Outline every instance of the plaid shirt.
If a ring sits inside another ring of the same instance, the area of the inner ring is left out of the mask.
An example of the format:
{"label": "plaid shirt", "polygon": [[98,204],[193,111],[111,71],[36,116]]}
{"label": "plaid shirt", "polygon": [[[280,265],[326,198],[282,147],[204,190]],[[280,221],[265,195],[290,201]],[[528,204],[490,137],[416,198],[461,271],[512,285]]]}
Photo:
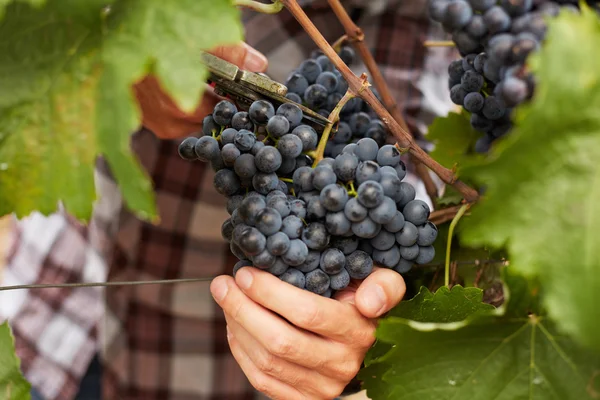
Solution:
{"label": "plaid shirt", "polygon": [[[79,382],[94,355],[100,351],[104,367],[103,397],[107,399],[181,400],[202,399],[242,400],[260,398],[247,381],[228,349],[223,314],[211,298],[208,283],[107,288],[52,289],[0,292],[0,320],[8,317],[16,336],[16,345],[26,377],[46,399],[71,400],[77,393]],[[118,189],[102,160],[98,164],[96,182],[100,196],[90,225],[83,226],[62,211],[48,217],[36,214],[15,223],[2,285],[16,284],[113,281],[208,277],[230,273],[235,261],[220,234],[221,223],[228,217],[224,199],[212,188],[213,172],[207,164],[186,162],[177,155],[178,142],[161,140],[143,129],[132,137],[132,146],[154,183],[161,220],[157,226],[139,220],[124,208]],[[444,48],[425,49],[422,44],[425,39],[443,37],[439,26],[430,24],[426,11],[426,1],[356,0],[346,5],[352,16],[364,29],[368,43],[412,129],[422,131],[435,115],[444,114],[450,109],[445,68],[452,51]],[[270,61],[269,75],[281,82],[315,47],[290,14],[285,11],[275,16],[243,12],[247,42],[266,54]],[[344,33],[325,1],[304,1],[308,14],[331,43]],[[413,175],[408,175],[420,193],[425,193]],[[356,66],[355,72],[364,72],[364,66]],[[377,13],[383,4],[385,13]]]}

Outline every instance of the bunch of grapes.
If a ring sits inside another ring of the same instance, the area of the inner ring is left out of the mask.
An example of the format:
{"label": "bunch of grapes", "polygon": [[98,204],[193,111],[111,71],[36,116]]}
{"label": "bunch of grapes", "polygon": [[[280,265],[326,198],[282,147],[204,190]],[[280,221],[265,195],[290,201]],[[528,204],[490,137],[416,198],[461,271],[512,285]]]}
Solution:
{"label": "bunch of grapes", "polygon": [[430,210],[426,203],[415,199],[415,190],[408,182],[401,182],[407,173],[397,148],[391,145],[380,146],[373,138],[363,138],[344,147],[342,152],[334,158],[324,158],[316,164],[308,154],[314,155],[320,139],[315,129],[303,123],[303,111],[294,103],[284,103],[276,109],[270,101],[260,100],[253,102],[247,111],[239,111],[234,103],[224,100],[217,104],[213,113],[204,119],[202,136],[186,138],[179,146],[179,154],[183,159],[210,162],[215,171],[214,185],[217,191],[228,198],[227,209],[231,217],[222,224],[222,235],[230,244],[231,251],[239,260],[233,272],[244,266],[253,266],[266,271],[295,286],[328,297],[348,286],[351,279],[364,279],[371,273],[375,264],[406,274],[414,264],[428,264],[436,254],[432,245],[437,236],[437,227],[428,220]]}
{"label": "bunch of grapes", "polygon": [[[348,89],[348,84],[339,72],[327,57],[317,50],[311,54],[311,57],[303,61],[295,70],[291,72],[285,83],[289,91],[286,97],[294,102],[302,104],[324,116],[327,117],[339,102]],[[330,140],[325,152],[326,156],[334,157],[340,154],[346,144],[353,143],[365,137],[374,139],[381,147],[386,143],[386,130],[382,121],[378,119],[367,104],[361,98],[352,98],[344,107],[341,112],[340,121],[337,130]],[[354,49],[343,45],[338,54],[347,65],[352,65],[356,59]]]}
{"label": "bunch of grapes", "polygon": [[538,49],[547,32],[546,18],[556,16],[564,8],[578,13],[577,0],[467,0],[430,0],[430,17],[441,23],[446,31],[452,34],[452,38],[463,58],[452,62],[449,66],[449,84],[451,100],[471,113],[471,124],[473,128],[485,134],[477,142],[476,151],[486,154],[494,140],[510,132],[512,108],[532,98],[535,86],[534,76],[526,69],[525,62],[529,54]]}

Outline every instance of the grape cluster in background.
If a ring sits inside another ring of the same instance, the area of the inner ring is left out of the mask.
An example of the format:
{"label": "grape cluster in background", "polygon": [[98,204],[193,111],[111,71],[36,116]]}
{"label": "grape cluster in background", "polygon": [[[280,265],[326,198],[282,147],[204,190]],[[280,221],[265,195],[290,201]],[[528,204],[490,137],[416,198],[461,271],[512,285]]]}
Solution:
{"label": "grape cluster in background", "polygon": [[[285,82],[288,89],[287,98],[297,103],[302,104],[324,116],[327,117],[339,102],[348,89],[348,84],[331,62],[320,50],[315,50],[308,59],[304,60],[296,69],[291,72]],[[330,139],[325,150],[325,156],[334,157],[342,152],[346,144],[356,142],[362,138],[372,138],[382,147],[386,142],[386,129],[383,123],[363,100],[359,98],[352,98],[343,108],[340,115],[340,122],[336,133]],[[342,46],[338,54],[347,65],[352,65],[356,58],[354,50],[347,46]],[[375,95],[379,97],[377,91],[372,88]]]}
{"label": "grape cluster in background", "polygon": [[[356,102],[344,113],[347,123],[341,121],[332,141],[335,155],[323,158],[315,151],[322,137],[312,125],[306,124],[302,110],[294,103],[284,103],[276,107],[267,100],[254,101],[245,112],[227,99],[215,105],[213,114],[205,117],[201,137],[188,137],[179,145],[179,154],[183,159],[210,162],[215,171],[214,184],[217,191],[228,198],[227,209],[231,217],[222,224],[222,235],[230,244],[231,251],[240,261],[234,266],[234,272],[245,266],[253,266],[264,270],[297,287],[328,297],[347,287],[352,279],[364,279],[378,266],[392,269],[402,274],[410,271],[414,264],[427,264],[433,260],[435,253],[433,245],[438,233],[437,227],[429,221],[430,209],[426,203],[415,199],[415,188],[403,180],[407,172],[399,151],[394,145],[385,145],[385,132],[376,119],[370,117],[361,102]],[[334,73],[319,67],[326,62],[307,59],[298,70],[313,75],[311,82],[323,82],[327,84],[303,82],[298,73],[292,73],[286,84],[306,86],[302,98],[297,94],[300,90],[291,91],[288,98],[314,108],[333,109],[342,97],[336,88],[343,80]],[[314,95],[323,89],[338,100],[327,103],[316,102]],[[370,137],[374,130],[382,133],[382,137]]]}
{"label": "grape cluster in background", "polygon": [[471,114],[471,124],[474,129],[485,134],[476,142],[475,151],[486,154],[495,140],[507,134],[512,127],[511,118],[513,108],[533,97],[535,86],[535,78],[527,69],[525,63],[528,55],[539,48],[545,37],[547,29],[547,19],[557,16],[561,10],[567,9],[572,12],[579,12],[578,1],[574,0],[430,0],[429,12],[432,19],[442,24],[445,31],[452,34],[452,38],[463,59],[453,61],[448,67],[450,95],[452,102],[463,107]]}

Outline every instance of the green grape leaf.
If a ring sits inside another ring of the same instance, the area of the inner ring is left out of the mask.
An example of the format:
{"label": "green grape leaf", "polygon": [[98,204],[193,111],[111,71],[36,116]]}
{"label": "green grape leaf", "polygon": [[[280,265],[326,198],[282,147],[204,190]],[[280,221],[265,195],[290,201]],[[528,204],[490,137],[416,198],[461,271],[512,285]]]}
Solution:
{"label": "green grape leaf", "polygon": [[495,308],[488,304],[482,303],[483,293],[481,289],[475,288],[465,288],[457,284],[450,289],[444,286],[438,289],[435,293],[431,293],[426,287],[422,287],[417,295],[409,301],[404,301],[400,303],[388,313],[387,317],[396,317],[418,322],[439,323],[447,323],[461,321],[476,313],[483,312],[489,312]]}
{"label": "green grape leaf", "polygon": [[[89,219],[95,195],[93,168],[97,155],[103,155],[108,161],[112,172],[119,183],[126,205],[144,218],[156,217],[156,208],[149,180],[130,150],[130,134],[140,125],[140,115],[131,86],[152,71],[159,79],[162,86],[184,110],[190,110],[198,104],[205,86],[206,69],[200,61],[200,51],[221,44],[240,42],[242,35],[239,13],[229,0],[189,0],[173,2],[154,0],[48,0],[41,9],[19,1],[6,5],[4,18],[0,23],[0,104],[0,208],[0,215],[14,212],[21,217],[36,209],[46,214],[55,211],[60,201],[71,214],[82,219]],[[30,3],[40,6],[43,2],[31,0]]]}
{"label": "green grape leaf", "polygon": [[15,353],[14,338],[7,322],[2,323],[4,324],[0,324],[0,400],[30,400],[30,396],[31,386],[23,376],[20,370],[20,362]]}
{"label": "green grape leaf", "polygon": [[436,399],[443,400],[535,399],[578,400],[593,399],[600,395],[600,355],[579,347],[566,337],[558,334],[552,323],[543,316],[528,313],[537,310],[535,299],[530,295],[537,291],[521,279],[509,279],[508,304],[505,309],[505,315],[500,317],[501,309],[487,311],[480,309],[471,314],[463,321],[429,324],[396,317],[389,317],[381,320],[376,334],[379,342],[374,347],[386,345],[387,352],[371,359],[367,367],[358,376],[364,383],[370,398],[374,400]]}
{"label": "green grape leaf", "polygon": [[427,138],[434,143],[435,147],[431,154],[432,157],[441,164],[448,168],[460,167],[463,161],[477,157],[473,155],[468,155],[469,150],[481,134],[474,130],[471,125],[467,114],[450,112],[446,117],[437,117],[430,126],[428,130]]}
{"label": "green grape leaf", "polygon": [[600,350],[600,247],[597,240],[600,235],[600,120],[600,58],[596,45],[600,40],[600,21],[595,13],[584,5],[581,15],[565,12],[551,22],[547,40],[542,49],[530,59],[530,66],[536,75],[538,83],[534,100],[519,110],[517,126],[505,141],[498,144],[486,163],[463,170],[463,175],[484,184],[487,188],[485,197],[460,224],[459,229],[463,243],[476,246],[507,247],[512,268],[531,277],[538,277],[544,288],[544,303],[549,315],[560,330],[586,345]]}

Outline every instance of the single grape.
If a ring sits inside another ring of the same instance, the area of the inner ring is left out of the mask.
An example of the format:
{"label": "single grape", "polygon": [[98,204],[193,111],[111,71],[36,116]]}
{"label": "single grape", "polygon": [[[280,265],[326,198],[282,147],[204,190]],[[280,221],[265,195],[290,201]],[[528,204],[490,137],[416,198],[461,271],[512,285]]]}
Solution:
{"label": "single grape", "polygon": [[368,208],[373,208],[379,206],[383,201],[385,196],[383,188],[378,182],[372,181],[366,181],[359,186],[357,193],[357,198],[360,203],[364,206]]}
{"label": "single grape", "polygon": [[451,100],[454,104],[462,106],[464,104],[464,100],[467,94],[468,94],[466,90],[463,89],[462,85],[459,83],[455,85],[450,89],[450,98]]}
{"label": "single grape", "polygon": [[330,277],[330,288],[334,290],[342,290],[346,288],[350,283],[350,276],[346,269],[342,269],[338,274],[332,275]]}
{"label": "single grape", "polygon": [[300,104],[302,103],[302,99],[301,96],[295,93],[292,92],[288,92],[285,97],[289,100],[295,103]]}
{"label": "single grape", "polygon": [[301,236],[303,228],[303,223],[301,219],[295,216],[291,215],[283,219],[282,224],[281,232],[285,233],[290,239],[297,239]]}
{"label": "single grape", "polygon": [[429,2],[429,15],[434,21],[439,22],[443,22],[446,13],[446,9],[450,1],[442,0],[434,0]]}
{"label": "single grape", "polygon": [[245,225],[242,220],[237,209],[236,209],[232,212],[231,216],[231,220],[234,226],[237,227],[241,225]]}
{"label": "single grape", "polygon": [[306,90],[304,94],[304,99],[308,107],[312,109],[318,109],[322,106],[327,102],[328,92],[326,88],[322,85],[316,83],[309,86]]}
{"label": "single grape", "polygon": [[422,225],[426,223],[429,217],[430,213],[430,209],[428,205],[424,202],[420,200],[413,200],[406,205],[403,209],[403,213],[406,221],[413,223],[416,227]]}
{"label": "single grape", "polygon": [[379,146],[376,141],[370,138],[363,138],[358,141],[354,153],[358,157],[360,161],[372,161],[376,160],[379,150]]}
{"label": "single grape", "polygon": [[232,143],[227,143],[229,144],[224,145],[221,151],[221,156],[225,165],[229,167],[234,166],[235,162],[241,154],[240,150]]}
{"label": "single grape", "polygon": [[262,197],[256,196],[249,196],[244,199],[241,203],[238,209],[239,215],[241,219],[245,224],[253,226],[256,222],[256,218],[259,212],[266,207],[266,202]]}
{"label": "single grape", "polygon": [[276,256],[272,254],[266,249],[260,253],[256,255],[251,257],[253,263],[255,267],[265,270],[271,268],[275,264],[276,260]]}
{"label": "single grape", "polygon": [[319,199],[320,193],[318,190],[310,190],[312,191],[305,192],[301,192],[297,193],[297,197],[301,200],[307,205],[309,201],[315,198]]}
{"label": "single grape", "polygon": [[289,216],[291,212],[291,208],[290,203],[285,196],[277,196],[267,200],[267,206],[276,210],[280,214],[282,218]]}
{"label": "single grape", "polygon": [[512,16],[517,16],[525,14],[530,11],[533,5],[533,0],[501,0],[500,5]]}
{"label": "single grape", "polygon": [[341,100],[343,96],[342,94],[336,91],[337,92],[331,93],[328,95],[326,104],[324,108],[329,112],[333,110],[335,107]]}
{"label": "single grape", "polygon": [[279,115],[275,115],[269,119],[267,124],[266,129],[270,137],[274,139],[278,139],[285,135],[289,132],[290,126],[290,122],[283,116]]}
{"label": "single grape", "polygon": [[344,153],[336,157],[334,164],[333,169],[335,173],[340,180],[344,182],[348,182],[354,180],[359,162],[359,159],[354,154],[347,152],[349,153]]}
{"label": "single grape", "polygon": [[502,97],[505,103],[509,106],[515,106],[521,103],[528,97],[529,93],[529,89],[526,82],[518,78],[514,77],[509,77],[503,82],[502,87]]}
{"label": "single grape", "polygon": [[239,156],[235,161],[234,166],[234,170],[240,178],[251,178],[257,173],[257,169],[255,165],[255,157],[252,155],[247,153]]}
{"label": "single grape", "polygon": [[302,167],[297,169],[294,172],[292,180],[295,188],[296,192],[308,192],[313,190],[313,169],[310,167]]}
{"label": "single grape", "polygon": [[321,252],[312,250],[309,249],[308,255],[305,261],[300,265],[295,267],[300,271],[306,274],[307,273],[312,271],[318,268],[320,263]]}
{"label": "single grape", "polygon": [[368,217],[361,221],[353,223],[351,227],[353,233],[357,236],[364,239],[369,239],[373,238],[378,235],[381,229],[381,225],[378,224]]}
{"label": "single grape", "polygon": [[277,171],[278,175],[287,175],[295,170],[296,166],[296,158],[292,157],[283,157],[282,159],[282,163],[278,170]]}
{"label": "single grape", "polygon": [[344,61],[344,63],[348,65],[352,65],[354,62],[356,56],[355,52],[353,48],[349,46],[342,46],[339,53],[340,58]]}
{"label": "single grape", "polygon": [[270,118],[274,116],[275,112],[273,105],[269,102],[265,100],[257,100],[252,103],[249,109],[248,113],[251,120],[255,125],[263,126],[267,124]]}
{"label": "single grape", "polygon": [[302,272],[297,269],[293,268],[289,268],[286,272],[279,276],[281,280],[290,284],[300,289],[304,289],[306,283],[305,276]]}
{"label": "single grape", "polygon": [[304,152],[308,152],[317,148],[318,140],[319,140],[317,132],[310,126],[306,125],[300,125],[292,131],[292,135],[295,135],[301,139],[302,143],[302,148]]}
{"label": "single grape", "polygon": [[178,152],[181,158],[185,160],[191,161],[197,159],[197,155],[195,152],[195,146],[199,138],[193,137],[188,137],[181,142],[178,148]]}
{"label": "single grape", "polygon": [[323,72],[321,74],[327,71],[330,72],[334,70],[334,66],[333,65],[327,56],[326,56],[322,54],[315,58],[315,60],[321,67]]}
{"label": "single grape", "polygon": [[337,132],[335,132],[332,139],[334,143],[341,144],[345,144],[349,142],[352,138],[352,132],[348,123],[341,121],[338,126]]}
{"label": "single grape", "polygon": [[255,224],[256,228],[262,233],[267,236],[273,235],[279,231],[282,225],[282,220],[281,216],[275,209],[269,208],[264,208],[257,213]]}
{"label": "single grape", "polygon": [[291,266],[298,266],[304,263],[308,256],[308,248],[305,243],[298,239],[292,239],[290,243],[290,247],[286,253],[282,256],[282,260],[286,263]]}
{"label": "single grape", "polygon": [[375,222],[379,224],[384,225],[391,222],[394,218],[396,214],[397,210],[395,201],[389,197],[385,196],[381,204],[380,205],[369,210],[369,217]]}
{"label": "single grape", "polygon": [[363,279],[370,275],[373,269],[373,261],[369,255],[363,251],[358,250],[346,257],[346,269],[352,279]]}
{"label": "single grape", "polygon": [[324,272],[320,269],[316,269],[310,272],[305,275],[306,282],[305,289],[311,292],[318,294],[323,294],[329,289],[330,285],[330,277]]}
{"label": "single grape", "polygon": [[344,213],[347,219],[352,222],[359,222],[363,220],[367,217],[368,213],[368,209],[358,202],[357,198],[350,198],[346,204],[344,208]]}
{"label": "single grape", "polygon": [[470,5],[465,1],[461,0],[457,0],[449,3],[446,8],[445,15],[443,23],[445,27],[452,31],[460,29],[467,25],[471,19],[473,15],[473,11]]}
{"label": "single grape", "polygon": [[316,197],[309,200],[307,204],[307,220],[318,220],[324,218],[327,214],[327,209],[323,205],[320,199],[320,197]]}
{"label": "single grape", "polygon": [[285,85],[288,89],[288,92],[295,93],[299,95],[303,95],[305,90],[307,89],[309,85],[308,81],[302,74],[298,73],[294,73],[285,81]]}
{"label": "single grape", "polygon": [[218,171],[217,171],[214,177],[213,184],[216,190],[221,194],[228,197],[233,195],[240,190],[241,187],[239,179],[234,172],[228,169],[223,169]]}
{"label": "single grape", "polygon": [[204,136],[197,140],[194,147],[194,150],[198,159],[205,162],[208,162],[220,156],[220,152],[219,145],[216,139],[212,137],[208,136]]}
{"label": "single grape", "polygon": [[471,37],[476,38],[481,38],[485,36],[487,32],[487,26],[484,20],[482,15],[474,15],[470,22],[466,25],[465,30]]}
{"label": "single grape", "polygon": [[498,120],[505,116],[507,110],[506,107],[501,99],[495,96],[487,96],[485,99],[484,104],[482,109],[482,113],[484,117],[491,121]]}
{"label": "single grape", "polygon": [[335,248],[328,248],[322,253],[320,263],[320,268],[329,275],[333,275],[337,274],[343,270],[346,263],[346,259],[344,254],[339,249]]}
{"label": "single grape", "polygon": [[510,29],[511,19],[507,12],[503,8],[499,6],[493,6],[486,11],[483,15],[484,20],[488,28],[489,33],[494,34],[506,31]]}
{"label": "single grape", "polygon": [[398,209],[403,209],[406,204],[411,201],[415,199],[416,193],[415,188],[410,184],[406,182],[401,182],[401,196],[401,200],[397,201],[397,205]]}
{"label": "single grape", "polygon": [[390,166],[395,167],[400,161],[401,155],[399,151],[395,146],[391,145],[385,145],[379,149],[377,157],[377,161],[380,166]]}
{"label": "single grape", "polygon": [[232,128],[236,130],[240,130],[244,129],[250,131],[254,131],[254,125],[251,120],[248,113],[241,111],[243,112],[238,112],[232,117],[231,124]]}
{"label": "single grape", "polygon": [[408,272],[412,269],[413,263],[412,261],[405,260],[401,258],[397,265],[394,268],[395,271],[401,274],[407,273]]}
{"label": "single grape", "polygon": [[277,171],[281,167],[282,161],[282,157],[279,151],[275,148],[271,146],[265,146],[257,152],[254,160],[257,168],[262,172],[267,173],[272,173]]}
{"label": "single grape", "polygon": [[255,190],[259,193],[265,195],[272,191],[277,189],[279,180],[276,174],[274,173],[267,174],[263,173],[256,173],[252,179],[252,185]]}
{"label": "single grape", "polygon": [[480,74],[474,70],[466,71],[461,80],[461,85],[464,90],[468,93],[475,92],[479,92],[483,88],[484,82],[484,77]]}
{"label": "single grape", "polygon": [[427,222],[427,223],[423,225],[418,227],[418,237],[417,244],[422,247],[426,246],[430,246],[434,243],[436,239],[438,234],[438,230],[435,224],[431,222]]}
{"label": "single grape", "polygon": [[282,275],[284,273],[289,269],[289,265],[283,261],[282,257],[277,257],[275,262],[272,267],[267,270],[267,272],[273,275],[278,276]]}
{"label": "single grape", "polygon": [[295,216],[303,220],[306,216],[306,204],[303,200],[295,199],[290,201],[290,210],[291,215]]}
{"label": "single grape", "polygon": [[416,226],[410,222],[406,221],[401,231],[396,233],[396,240],[400,246],[408,247],[416,244],[418,237],[419,232]]}
{"label": "single grape", "polygon": [[322,72],[322,68],[315,60],[309,59],[302,62],[298,69],[298,70],[307,80],[309,84],[315,83],[317,78]]}
{"label": "single grape", "polygon": [[211,136],[216,135],[220,132],[221,128],[214,120],[212,116],[213,115],[207,115],[203,120],[202,128],[202,132],[204,136]]}
{"label": "single grape", "polygon": [[290,244],[290,240],[288,236],[283,232],[278,232],[268,237],[266,245],[267,250],[273,255],[280,256],[284,254],[289,250]]}
{"label": "single grape", "polygon": [[281,154],[285,158],[296,158],[301,154],[303,149],[303,145],[301,140],[298,136],[291,134],[286,134],[279,140],[277,144],[277,148]]}
{"label": "single grape", "polygon": [[401,181],[406,175],[407,171],[406,166],[403,161],[400,161],[398,165],[393,168],[397,171],[396,172],[398,177]]}
{"label": "single grape", "polygon": [[317,167],[323,166],[331,168],[333,171],[333,166],[335,161],[334,159],[329,157],[325,157],[318,163]]}
{"label": "single grape", "polygon": [[328,71],[323,71],[319,76],[316,81],[316,83],[321,85],[326,88],[328,93],[333,93],[336,91],[338,84],[338,80],[337,76],[333,73]]}
{"label": "single grape", "polygon": [[[342,155],[343,154],[345,153],[354,155],[354,151],[356,148],[356,143],[351,143],[345,145],[342,151]],[[335,167],[335,164],[334,165]]]}
{"label": "single grape", "polygon": [[419,252],[419,246],[416,244],[408,247],[400,246],[400,254],[402,258],[406,260],[411,261],[415,260],[418,256]]}
{"label": "single grape", "polygon": [[[395,170],[388,166],[386,166],[381,169],[383,172],[379,181],[383,189],[386,196],[391,198],[395,201],[401,200],[401,180],[399,179]],[[389,168],[394,172],[387,172],[383,169],[386,169]]]}
{"label": "single grape", "polygon": [[[288,121],[291,129],[293,129],[300,125],[303,118],[303,113],[301,109],[297,105],[288,103],[285,103],[278,107],[276,114],[285,117]],[[302,94],[305,92],[303,90]]]}
{"label": "single grape", "polygon": [[235,105],[229,101],[223,100],[216,104],[212,116],[214,121],[218,124],[222,126],[226,126],[230,125],[233,117],[238,111]]}
{"label": "single grape", "polygon": [[483,74],[484,72],[484,66],[488,58],[487,54],[485,53],[481,53],[475,57],[473,64],[474,68],[478,73]]}
{"label": "single grape", "polygon": [[455,43],[459,51],[462,55],[481,51],[481,47],[479,39],[470,36],[466,31],[462,30],[460,31],[455,31],[452,36],[452,39]]}
{"label": "single grape", "polygon": [[511,61],[514,63],[524,63],[530,53],[539,49],[540,43],[535,35],[527,32],[523,32],[517,36],[512,47],[511,56]]}
{"label": "single grape", "polygon": [[311,181],[315,189],[321,190],[328,185],[336,183],[337,177],[333,170],[329,167],[324,165],[318,165],[314,170],[312,176],[313,180]]}
{"label": "single grape", "polygon": [[326,214],[326,227],[329,233],[333,235],[342,236],[350,232],[351,228],[351,223],[346,217],[343,211],[335,212]]}
{"label": "single grape", "polygon": [[226,146],[224,145],[230,144],[234,144],[235,136],[238,132],[236,129],[231,128],[227,128],[225,129],[224,129],[220,136],[221,140],[221,145]]}
{"label": "single grape", "polygon": [[[489,62],[490,62],[496,65],[504,65],[510,61],[512,49],[514,44],[515,38],[512,34],[505,33],[496,35],[491,38],[488,43],[488,51],[487,53],[490,58]],[[484,67],[484,74],[485,72],[485,65]]]}
{"label": "single grape", "polygon": [[468,111],[472,113],[476,113],[482,110],[485,100],[483,96],[478,92],[474,92],[466,95],[464,101],[464,108]]}
{"label": "single grape", "polygon": [[251,227],[243,231],[237,243],[244,253],[248,256],[253,256],[257,255],[263,251],[266,247],[266,238],[257,228]]}
{"label": "single grape", "polygon": [[240,260],[245,260],[248,258],[241,249],[235,242],[231,242],[230,245],[230,250],[233,255]]}
{"label": "single grape", "polygon": [[417,258],[415,260],[416,263],[421,265],[430,263],[434,259],[435,255],[435,248],[432,246],[425,246],[419,248],[419,254]]}
{"label": "single grape", "polygon": [[374,262],[382,265],[389,268],[393,268],[400,261],[401,255],[400,250],[397,246],[393,246],[389,249],[384,251],[374,250],[372,256]]}
{"label": "single grape", "polygon": [[247,152],[251,150],[254,145],[256,141],[256,136],[251,132],[247,130],[241,130],[236,133],[234,139],[234,143],[239,150],[243,152]]}
{"label": "single grape", "polygon": [[231,196],[227,201],[227,205],[226,207],[229,214],[230,214],[231,216],[235,209],[237,209],[241,204],[243,200],[243,196],[237,195],[233,196]]}
{"label": "single grape", "polygon": [[228,241],[226,242],[231,242],[233,233],[234,226],[229,217],[222,225],[221,230],[221,234],[224,240]]}
{"label": "single grape", "polygon": [[487,135],[485,135],[478,139],[475,145],[475,152],[482,154],[488,153],[490,149],[494,139],[492,136],[485,134]]}
{"label": "single grape", "polygon": [[331,184],[322,189],[320,196],[320,199],[324,207],[328,210],[333,212],[337,212],[343,210],[348,200],[348,194],[345,188],[338,184]]}
{"label": "single grape", "polygon": [[476,130],[480,132],[484,132],[488,131],[494,127],[494,121],[492,121],[478,114],[472,114],[470,120],[471,126]]}
{"label": "single grape", "polygon": [[389,249],[396,244],[396,239],[394,234],[389,232],[383,229],[378,233],[378,235],[371,239],[370,242],[374,249],[384,251]]}
{"label": "single grape", "polygon": [[309,224],[304,229],[302,233],[302,239],[309,249],[314,250],[321,250],[325,249],[329,245],[330,237],[324,224],[318,222],[314,222]]}
{"label": "single grape", "polygon": [[344,255],[348,255],[352,253],[357,250],[359,243],[358,239],[354,236],[346,237],[337,237],[335,236],[331,238],[331,246],[340,250]]}
{"label": "single grape", "polygon": [[370,161],[362,161],[358,166],[355,173],[356,183],[360,185],[367,181],[379,181],[381,177],[380,166],[376,162]]}
{"label": "single grape", "polygon": [[404,215],[399,211],[396,211],[396,215],[394,217],[389,223],[385,224],[384,228],[389,232],[396,233],[398,232],[404,227],[405,221]]}
{"label": "single grape", "polygon": [[371,122],[371,118],[367,113],[363,112],[359,112],[352,115],[349,121],[350,128],[354,135],[355,136],[363,136],[367,131],[369,127]]}

